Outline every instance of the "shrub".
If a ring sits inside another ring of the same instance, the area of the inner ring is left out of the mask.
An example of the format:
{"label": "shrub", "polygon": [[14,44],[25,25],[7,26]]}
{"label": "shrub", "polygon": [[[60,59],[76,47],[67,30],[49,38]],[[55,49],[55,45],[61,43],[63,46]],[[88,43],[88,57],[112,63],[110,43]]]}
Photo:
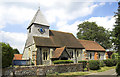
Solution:
{"label": "shrub", "polygon": [[120,75],[120,63],[119,61],[116,67],[116,71],[117,75]]}
{"label": "shrub", "polygon": [[118,62],[118,59],[113,59],[113,66],[116,66]]}
{"label": "shrub", "polygon": [[64,64],[73,63],[73,61],[71,60],[56,60],[52,62],[55,64]]}
{"label": "shrub", "polygon": [[108,60],[103,60],[106,66],[112,67],[110,66],[116,66],[116,65],[118,61],[118,59],[106,59]]}
{"label": "shrub", "polygon": [[106,59],[108,60],[103,60],[106,66],[111,67],[114,65],[113,60],[114,59]]}
{"label": "shrub", "polygon": [[105,65],[103,60],[101,60],[100,63],[100,67],[104,67]]}
{"label": "shrub", "polygon": [[97,70],[100,69],[100,61],[98,60],[91,60],[87,63],[89,63],[89,69],[93,70]]}
{"label": "shrub", "polygon": [[83,68],[86,68],[87,62],[86,60],[81,60],[83,61],[78,61],[78,63],[83,63]]}
{"label": "shrub", "polygon": [[112,59],[118,59],[118,53],[113,53],[111,56]]}

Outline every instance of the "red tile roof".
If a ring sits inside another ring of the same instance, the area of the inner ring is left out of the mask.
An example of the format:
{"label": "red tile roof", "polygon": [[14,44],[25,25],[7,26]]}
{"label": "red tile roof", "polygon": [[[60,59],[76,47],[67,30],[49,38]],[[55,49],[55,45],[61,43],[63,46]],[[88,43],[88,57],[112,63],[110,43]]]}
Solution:
{"label": "red tile roof", "polygon": [[14,56],[13,60],[22,60],[22,54],[14,54]]}
{"label": "red tile roof", "polygon": [[86,50],[95,51],[105,51],[105,49],[100,45],[96,42],[95,41],[83,40],[79,40],[80,43],[84,46]]}
{"label": "red tile roof", "polygon": [[53,55],[52,58],[59,58],[64,50],[65,49],[65,45],[64,47],[58,48],[57,47],[55,51],[53,51]]}

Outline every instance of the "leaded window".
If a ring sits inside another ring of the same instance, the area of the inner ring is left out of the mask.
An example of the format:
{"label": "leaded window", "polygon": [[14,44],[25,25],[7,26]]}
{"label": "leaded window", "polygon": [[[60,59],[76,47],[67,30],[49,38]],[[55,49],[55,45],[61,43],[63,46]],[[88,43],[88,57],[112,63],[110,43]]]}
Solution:
{"label": "leaded window", "polygon": [[90,60],[92,58],[92,54],[90,52]]}

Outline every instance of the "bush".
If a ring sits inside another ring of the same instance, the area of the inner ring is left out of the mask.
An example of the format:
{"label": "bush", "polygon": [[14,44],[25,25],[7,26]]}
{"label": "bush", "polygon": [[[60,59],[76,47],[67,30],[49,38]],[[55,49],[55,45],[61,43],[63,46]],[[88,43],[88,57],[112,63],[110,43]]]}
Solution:
{"label": "bush", "polygon": [[93,70],[97,70],[100,69],[100,61],[98,60],[91,60],[87,63],[89,63],[89,69]]}
{"label": "bush", "polygon": [[108,60],[103,60],[106,66],[112,67],[110,66],[116,66],[117,62],[118,64],[118,59],[106,59]]}
{"label": "bush", "polygon": [[105,65],[103,60],[101,60],[100,63],[100,67],[104,67]]}
{"label": "bush", "polygon": [[113,59],[113,66],[116,66],[118,62],[118,59]]}
{"label": "bush", "polygon": [[83,60],[82,61],[78,61],[78,63],[83,63],[83,68],[86,68],[87,62],[88,61]]}
{"label": "bush", "polygon": [[113,59],[106,59],[108,60],[103,60],[106,66],[111,67],[115,65],[113,64],[115,64]]}
{"label": "bush", "polygon": [[118,53],[113,53],[111,56],[112,59],[118,59]]}
{"label": "bush", "polygon": [[116,71],[117,75],[120,75],[120,62],[119,62],[116,67]]}
{"label": "bush", "polygon": [[55,64],[66,64],[73,63],[73,61],[71,60],[56,60],[52,62]]}

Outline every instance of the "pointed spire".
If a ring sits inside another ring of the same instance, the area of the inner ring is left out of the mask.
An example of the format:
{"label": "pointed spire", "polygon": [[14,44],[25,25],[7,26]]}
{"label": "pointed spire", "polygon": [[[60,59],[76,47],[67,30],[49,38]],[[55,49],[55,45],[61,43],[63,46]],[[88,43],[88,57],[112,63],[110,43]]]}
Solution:
{"label": "pointed spire", "polygon": [[49,25],[43,14],[41,13],[40,8],[39,6],[38,10],[32,20],[27,29],[31,27],[32,24],[36,24],[41,25],[49,26]]}

